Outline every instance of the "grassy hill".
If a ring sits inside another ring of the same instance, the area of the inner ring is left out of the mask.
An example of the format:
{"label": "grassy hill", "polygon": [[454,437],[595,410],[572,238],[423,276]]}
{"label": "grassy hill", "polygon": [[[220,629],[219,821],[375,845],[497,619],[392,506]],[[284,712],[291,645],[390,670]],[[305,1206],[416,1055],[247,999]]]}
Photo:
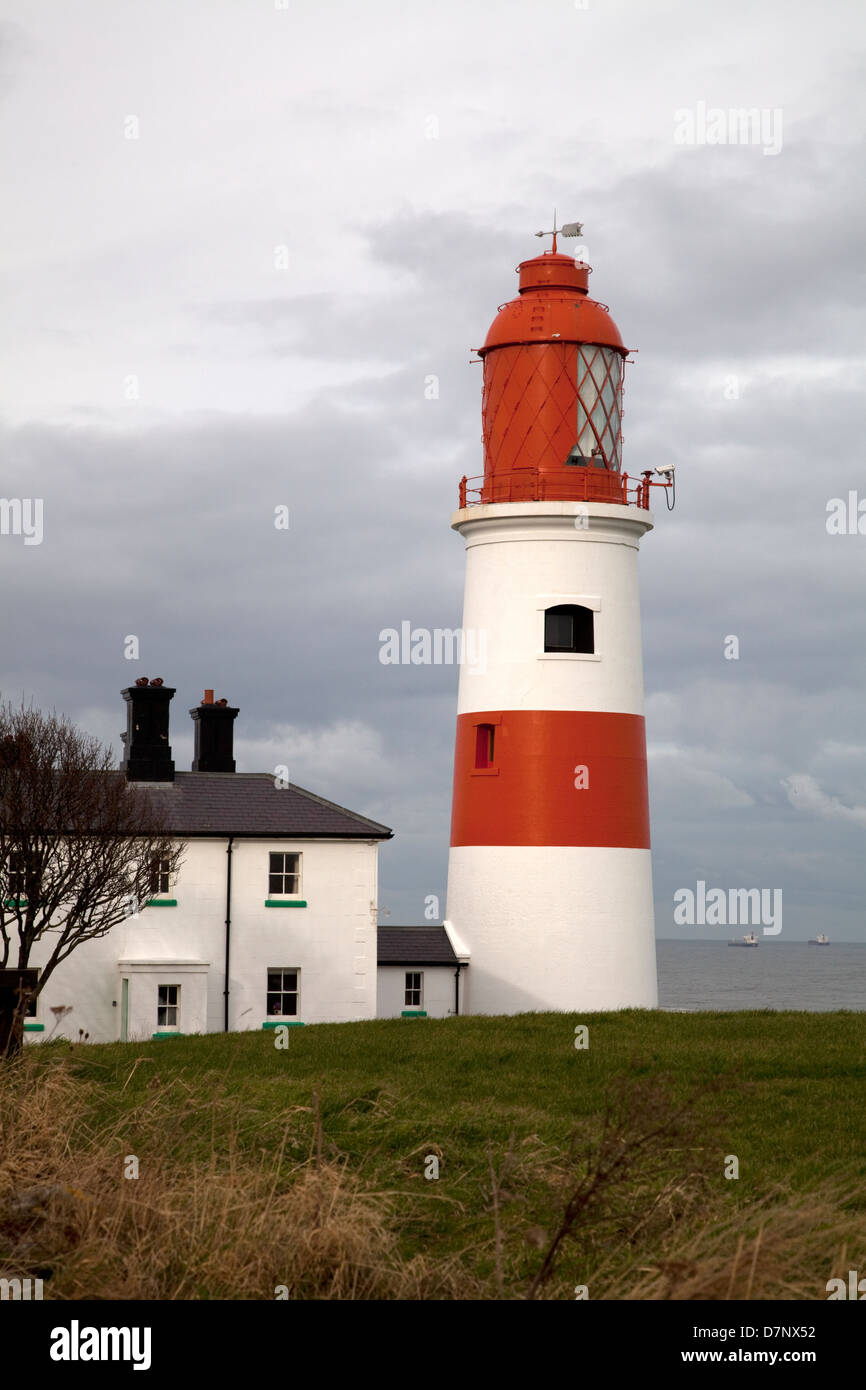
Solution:
{"label": "grassy hill", "polygon": [[[866,1263],[866,1105],[866,1013],[679,1013],[626,1013],[382,1021],[290,1029],[286,1051],[266,1031],[97,1046],[45,1043],[0,1072],[0,1275],[43,1274],[46,1298],[273,1298],[279,1285],[290,1298],[570,1298],[585,1284],[590,1298],[824,1298],[827,1279]],[[577,1024],[588,1026],[588,1048],[574,1048]]]}

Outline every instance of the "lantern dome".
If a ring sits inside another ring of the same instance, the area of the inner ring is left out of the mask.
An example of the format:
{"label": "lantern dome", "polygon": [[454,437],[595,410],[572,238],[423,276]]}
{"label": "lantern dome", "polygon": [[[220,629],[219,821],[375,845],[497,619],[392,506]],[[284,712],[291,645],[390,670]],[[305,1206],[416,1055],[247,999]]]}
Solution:
{"label": "lantern dome", "polygon": [[482,357],[496,346],[553,340],[609,346],[626,356],[628,351],[606,306],[588,297],[589,266],[559,252],[546,252],[519,264],[519,296],[504,304],[491,324],[483,347],[477,350]]}

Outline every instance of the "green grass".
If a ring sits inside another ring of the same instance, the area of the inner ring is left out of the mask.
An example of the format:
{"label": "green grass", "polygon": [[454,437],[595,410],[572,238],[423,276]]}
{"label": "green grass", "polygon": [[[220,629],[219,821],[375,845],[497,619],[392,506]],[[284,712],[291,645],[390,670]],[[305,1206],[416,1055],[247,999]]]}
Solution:
{"label": "green grass", "polygon": [[[320,1091],[323,1131],[354,1163],[400,1161],[408,1149],[428,1141],[447,1151],[443,1163],[455,1181],[482,1158],[487,1141],[503,1146],[511,1132],[560,1142],[576,1120],[601,1114],[610,1082],[616,1077],[665,1074],[681,1097],[715,1080],[721,1087],[704,1103],[725,1115],[725,1140],[741,1158],[741,1181],[793,1179],[798,1184],[822,1175],[832,1163],[866,1176],[866,1013],[734,1012],[679,1014],[626,1011],[614,1014],[376,1021],[354,1024],[319,1025],[290,1031],[288,1049],[277,1050],[270,1030],[75,1048],[75,1070],[92,1081],[94,1118],[109,1120],[140,1102],[156,1072],[164,1082],[180,1077],[211,1095],[242,1100],[240,1139],[256,1145],[289,1105],[310,1105],[313,1089]],[[212,1137],[190,1122],[183,1136],[184,1152],[207,1155]],[[589,1026],[589,1048],[578,1052],[573,1045],[576,1022]],[[139,1056],[151,1059],[139,1067],[122,1095],[119,1091]]]}
{"label": "green grass", "polygon": [[[150,1099],[163,1096],[159,1155],[182,1167],[218,1163],[232,1153],[246,1161],[274,1161],[288,1181],[321,1142],[323,1160],[341,1164],[366,1184],[396,1196],[401,1214],[399,1245],[404,1256],[456,1257],[485,1280],[493,1269],[490,1163],[498,1169],[510,1144],[517,1161],[503,1217],[510,1270],[525,1280],[535,1258],[524,1242],[527,1228],[555,1229],[565,1189],[570,1138],[592,1144],[619,1081],[661,1079],[672,1098],[692,1105],[700,1175],[720,1214],[746,1210],[775,1190],[801,1194],[837,1178],[847,1193],[856,1193],[866,1176],[866,1013],[732,1012],[686,1014],[626,1011],[599,1015],[530,1014],[509,1018],[390,1020],[290,1029],[287,1050],[278,1049],[271,1031],[68,1048],[63,1042],[41,1045],[38,1068],[66,1067],[87,1084],[88,1131],[121,1132],[128,1152],[146,1155],[152,1141]],[[578,1244],[579,1255],[565,1261],[566,1282],[606,1248]],[[722,1168],[727,1154],[739,1157],[739,1181],[725,1181]],[[439,1181],[424,1181],[426,1155],[440,1156]],[[574,1049],[575,1024],[589,1025],[589,1049]],[[844,1199],[848,1210],[861,1206],[856,1196]]]}
{"label": "green grass", "polygon": [[[866,1014],[744,1013],[669,1014],[629,1011],[591,1016],[545,1015],[417,1021],[387,1020],[290,1030],[288,1049],[277,1050],[270,1032],[205,1036],[78,1049],[76,1067],[93,1081],[94,1119],[112,1121],[143,1098],[155,1072],[164,1083],[179,1077],[212,1098],[242,1102],[226,1106],[241,1147],[261,1148],[281,1135],[287,1107],[309,1105],[318,1090],[324,1141],[377,1180],[410,1182],[422,1174],[424,1153],[441,1152],[440,1192],[467,1194],[488,1166],[487,1147],[503,1152],[511,1134],[561,1146],[577,1123],[600,1116],[613,1078],[666,1074],[674,1094],[683,1098],[716,1081],[720,1088],[697,1102],[708,1117],[721,1113],[721,1148],[740,1157],[739,1195],[782,1181],[802,1188],[837,1168],[860,1178],[866,1176]],[[178,1115],[177,1154],[205,1159],[229,1134],[202,1130],[193,1111]],[[287,1147],[287,1159],[298,1161],[310,1152],[309,1126],[301,1120]],[[574,1025],[579,1021],[589,1026],[589,1048],[574,1049]],[[140,1065],[123,1095],[119,1093],[137,1057],[146,1055],[153,1062]]]}

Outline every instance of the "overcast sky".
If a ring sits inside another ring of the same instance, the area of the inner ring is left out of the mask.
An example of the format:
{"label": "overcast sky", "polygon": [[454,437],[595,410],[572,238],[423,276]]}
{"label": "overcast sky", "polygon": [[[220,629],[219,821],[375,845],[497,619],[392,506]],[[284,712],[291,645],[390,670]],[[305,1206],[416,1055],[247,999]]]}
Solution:
{"label": "overcast sky", "polygon": [[[422,922],[426,895],[444,897],[457,668],[381,665],[381,628],[459,626],[465,549],[449,526],[461,475],[481,472],[480,367],[468,365],[500,303],[516,294],[515,264],[546,246],[532,235],[553,217],[582,219],[593,294],[607,303],[637,361],[627,369],[624,466],[632,475],[668,459],[678,466],[677,510],[659,513],[640,553],[657,933],[665,937],[702,934],[673,925],[674,891],[696,885],[782,889],[785,939],[866,937],[866,582],[866,534],[828,534],[827,503],[855,492],[865,507],[863,310],[866,11],[859,0],[716,4],[546,0],[417,3],[275,0],[4,0],[2,28],[2,497],[44,499],[42,544],[0,534],[2,695],[60,709],[119,750],[123,687],[144,673],[176,686],[172,743],[178,769],[191,761],[190,709],[208,685],[241,709],[235,732],[240,771],[289,766],[292,780],[395,828],[380,858],[383,921]],[[707,143],[707,112],[762,111],[756,138]],[[123,659],[126,636],[139,637],[140,661]],[[289,530],[274,528],[277,506],[290,508]],[[739,637],[739,660],[724,659],[727,636]]]}

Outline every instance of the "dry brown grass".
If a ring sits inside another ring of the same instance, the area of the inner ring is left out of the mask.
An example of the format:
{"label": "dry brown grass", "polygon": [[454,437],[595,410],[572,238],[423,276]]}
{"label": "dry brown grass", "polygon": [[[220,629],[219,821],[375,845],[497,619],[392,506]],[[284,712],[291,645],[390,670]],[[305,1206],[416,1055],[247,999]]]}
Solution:
{"label": "dry brown grass", "polygon": [[[64,1299],[273,1299],[279,1285],[290,1299],[448,1299],[478,1296],[478,1290],[453,1260],[402,1259],[394,1196],[363,1185],[340,1164],[314,1155],[285,1176],[281,1153],[255,1161],[232,1146],[220,1162],[179,1164],[170,1149],[171,1099],[159,1088],[112,1130],[90,1131],[85,1123],[87,1087],[62,1067],[35,1070],[27,1056],[4,1068],[0,1083],[0,1276],[43,1276],[46,1296]],[[137,1180],[122,1177],[131,1130],[149,1135]]]}
{"label": "dry brown grass", "polygon": [[720,1213],[717,1201],[688,1232],[668,1241],[663,1256],[650,1265],[638,1263],[608,1286],[603,1296],[611,1299],[695,1301],[754,1300],[811,1300],[827,1298],[826,1281],[837,1276],[846,1280],[849,1269],[866,1269],[866,1213],[854,1206],[859,1196],[832,1179],[807,1192],[796,1194],[777,1190],[729,1213]]}
{"label": "dry brown grass", "polygon": [[[850,1184],[827,1177],[811,1191],[793,1194],[777,1186],[749,1202],[720,1176],[719,1148],[704,1129],[658,1085],[613,1088],[606,1118],[587,1122],[568,1149],[543,1143],[535,1134],[488,1146],[474,1218],[466,1182],[438,1192],[435,1184],[407,1184],[406,1162],[381,1165],[376,1179],[350,1164],[323,1128],[319,1092],[268,1117],[267,1148],[241,1143],[242,1099],[153,1075],[119,1117],[97,1126],[92,1120],[93,1083],[76,1075],[72,1059],[53,1058],[48,1065],[29,1053],[0,1069],[0,1277],[42,1277],[45,1296],[54,1299],[273,1299],[280,1285],[289,1299],[571,1299],[575,1282],[587,1283],[592,1299],[637,1300],[826,1299],[826,1280],[866,1266],[866,1214]],[[448,1254],[416,1253],[419,1204],[443,1213]],[[125,1160],[132,1153],[139,1158],[139,1178],[123,1178]],[[412,1175],[420,1154],[433,1151],[426,1142],[413,1151]],[[117,1094],[133,1076],[125,1070]],[[184,1135],[200,1139],[193,1150]]]}
{"label": "dry brown grass", "polygon": [[638,1079],[620,1078],[612,1087],[599,1130],[585,1137],[576,1132],[558,1174],[559,1209],[555,1226],[526,1294],[531,1299],[544,1296],[545,1286],[555,1285],[555,1274],[569,1246],[575,1244],[588,1256],[596,1248],[618,1251],[644,1245],[672,1229],[707,1191],[708,1154],[713,1144],[713,1123],[705,1118],[698,1122],[695,1109],[698,1095],[677,1103],[673,1098],[668,1077]]}

